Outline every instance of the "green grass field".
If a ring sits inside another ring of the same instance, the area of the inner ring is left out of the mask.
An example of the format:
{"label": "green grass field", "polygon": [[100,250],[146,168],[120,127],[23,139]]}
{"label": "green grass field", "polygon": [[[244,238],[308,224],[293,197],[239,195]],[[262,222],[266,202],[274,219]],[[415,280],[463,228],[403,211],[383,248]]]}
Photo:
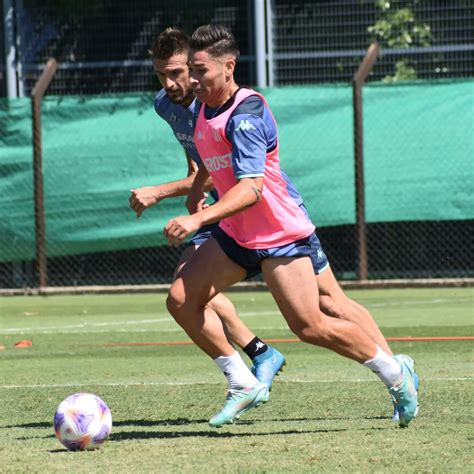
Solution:
{"label": "green grass field", "polygon": [[[94,296],[17,297],[0,298],[0,344],[6,347],[0,353],[0,472],[199,472],[473,472],[473,341],[392,342],[393,351],[413,355],[421,380],[420,395],[421,409],[419,417],[404,431],[390,420],[391,410],[388,393],[375,376],[362,366],[327,351],[301,343],[278,343],[274,345],[287,356],[288,365],[275,384],[270,402],[245,414],[238,423],[217,430],[208,427],[208,420],[223,404],[226,387],[225,380],[214,364],[193,345],[123,345],[119,344],[188,341],[187,337],[166,312],[163,295]],[[369,308],[387,337],[412,336],[473,336],[474,289],[439,289],[350,291],[349,295]],[[113,433],[106,444],[96,451],[68,452],[56,440],[52,427],[53,413],[63,397],[78,391],[98,393],[109,405],[114,417]],[[263,339],[294,339],[267,292],[230,293],[244,321]],[[34,344],[28,348],[14,348],[14,343],[27,338]]]}

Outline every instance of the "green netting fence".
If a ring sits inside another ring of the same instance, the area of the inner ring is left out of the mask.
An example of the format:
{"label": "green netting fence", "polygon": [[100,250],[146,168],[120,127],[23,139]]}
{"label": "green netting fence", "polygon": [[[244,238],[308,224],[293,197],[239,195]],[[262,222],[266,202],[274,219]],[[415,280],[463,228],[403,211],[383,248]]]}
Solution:
{"label": "green netting fence", "polygon": [[[130,188],[178,179],[186,173],[184,154],[168,126],[153,111],[153,94],[125,94],[111,96],[61,97],[49,96],[44,99],[42,110],[44,176],[47,253],[55,284],[64,284],[168,281],[180,250],[167,248],[161,231],[169,218],[185,212],[184,198],[166,200],[137,219],[127,205]],[[471,235],[474,213],[474,80],[443,82],[415,82],[399,85],[371,84],[364,87],[364,143],[366,210],[369,238],[369,276],[464,276],[473,274]],[[301,192],[339,276],[351,276],[355,270],[353,229],[355,210],[352,92],[350,85],[274,88],[263,91],[278,122],[281,147],[281,164]],[[31,106],[28,98],[0,101],[0,287],[34,285],[34,272],[31,267],[35,256]]]}

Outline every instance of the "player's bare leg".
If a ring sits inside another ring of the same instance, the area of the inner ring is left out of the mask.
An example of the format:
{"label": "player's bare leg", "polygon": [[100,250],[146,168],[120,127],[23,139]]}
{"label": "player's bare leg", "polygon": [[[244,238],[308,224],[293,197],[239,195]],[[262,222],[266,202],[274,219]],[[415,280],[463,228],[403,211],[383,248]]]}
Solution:
{"label": "player's bare leg", "polygon": [[224,374],[229,384],[229,389],[224,406],[210,421],[211,426],[218,427],[232,422],[248,410],[268,401],[268,388],[253,375],[227,339],[220,319],[215,311],[206,304],[210,300],[223,290],[244,278],[246,274],[244,269],[230,260],[220,248],[216,241],[212,238],[207,241],[190,257],[188,264],[184,265],[178,273],[170,289],[167,301],[168,310],[189,336],[199,347],[211,357]]}
{"label": "player's bare leg", "polygon": [[318,287],[309,258],[270,258],[262,261],[262,270],[267,284],[280,310],[286,319],[291,330],[302,340],[312,344],[330,349],[344,356],[362,363],[375,357],[377,350],[377,346],[358,326],[351,322],[325,316],[321,311],[318,304]]}
{"label": "player's bare leg", "polygon": [[[241,321],[233,304],[224,294],[220,293],[206,304],[215,311],[225,326],[225,330],[232,342],[241,348],[245,347],[255,338],[255,334]],[[196,251],[199,246],[188,246],[184,251],[177,267],[176,274],[184,266],[189,259]]]}
{"label": "player's bare leg", "polygon": [[327,315],[352,322],[356,324],[381,348],[389,355],[393,354],[386,340],[372,316],[368,310],[356,302],[347,297],[338,283],[330,267],[318,275],[316,275],[317,284],[319,289],[319,299],[321,311]]}
{"label": "player's bare leg", "polygon": [[[241,320],[233,304],[223,293],[219,293],[207,304],[220,318],[224,326],[224,331],[230,342],[235,344],[241,348],[248,356],[252,362],[252,373],[263,383],[271,390],[274,379],[283,369],[286,364],[286,360],[282,353],[273,347],[268,345],[254,334]],[[181,269],[196,251],[200,247],[197,245],[190,245],[185,250],[177,267],[177,272]]]}
{"label": "player's bare leg", "polygon": [[[171,313],[197,345],[209,355],[214,358],[219,356],[232,354],[235,350],[226,339],[220,319],[214,309],[208,304],[221,290],[231,286],[245,277],[246,273],[244,269],[231,261],[220,248],[215,240],[211,238],[198,248],[187,260],[187,264],[182,266],[178,272],[170,289],[167,303]],[[205,261],[206,264],[196,263]]]}
{"label": "player's bare leg", "polygon": [[357,325],[347,320],[328,317],[320,311],[318,298],[313,297],[318,295],[318,288],[311,263],[308,258],[291,259],[283,258],[270,258],[262,262],[262,270],[268,287],[292,331],[303,341],[330,349],[344,356],[359,362],[377,374],[388,388],[400,416],[400,426],[406,427],[416,414],[417,408],[417,395],[415,387],[413,363],[410,359],[399,361],[385,352]]}
{"label": "player's bare leg", "polygon": [[[323,313],[333,317],[350,321],[356,324],[382,349],[388,354],[394,356],[386,340],[369,311],[361,305],[347,297],[338,283],[330,267],[316,277],[320,293],[320,307]],[[403,355],[398,355],[394,357],[399,361],[409,360],[413,371],[414,388],[417,392],[419,388],[419,378],[414,367],[413,360],[407,356]],[[399,421],[399,414],[396,404],[395,404],[392,416],[393,421]]]}

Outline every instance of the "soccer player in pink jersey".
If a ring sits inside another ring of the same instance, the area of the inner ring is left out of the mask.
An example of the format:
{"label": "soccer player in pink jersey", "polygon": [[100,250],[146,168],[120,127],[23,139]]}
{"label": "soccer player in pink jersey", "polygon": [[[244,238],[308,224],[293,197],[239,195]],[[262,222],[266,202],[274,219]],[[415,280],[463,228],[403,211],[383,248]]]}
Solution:
{"label": "soccer player in pink jersey", "polygon": [[[187,63],[189,46],[189,36],[178,28],[172,27],[164,30],[155,40],[150,51],[155,72],[163,88],[155,97],[154,108],[158,115],[169,124],[176,138],[184,150],[188,171],[188,177],[154,186],[145,186],[131,191],[130,205],[138,217],[148,208],[164,199],[188,194],[200,160],[194,143],[195,109],[197,103],[191,87]],[[281,370],[285,363],[285,358],[278,350],[261,340],[240,319],[232,302],[224,294],[218,294],[208,303],[221,319],[232,342],[241,348],[251,359],[256,377],[270,389],[274,378]],[[207,240],[216,224],[209,226],[205,226],[197,231],[188,242],[177,266],[178,271],[202,243]]]}
{"label": "soccer player in pink jersey", "polygon": [[[321,312],[318,299],[318,288],[310,258],[314,227],[302,209],[288,192],[285,180],[279,166],[276,126],[263,97],[255,91],[241,88],[235,83],[233,75],[239,52],[234,36],[223,27],[206,25],[197,29],[192,36],[189,60],[191,80],[195,95],[203,104],[199,111],[194,137],[196,146],[202,162],[188,197],[188,207],[195,213],[170,219],[163,232],[171,245],[176,245],[203,225],[220,222],[212,237],[199,248],[177,275],[170,289],[167,301],[168,310],[196,344],[213,359],[226,377],[230,387],[224,407],[210,421],[210,425],[218,427],[231,422],[250,409],[265,401],[268,389],[256,379],[227,340],[218,316],[207,304],[215,295],[244,278],[250,272],[260,267],[268,287],[292,331],[303,341],[329,349],[363,364],[376,373],[389,389],[399,414],[399,426],[406,427],[416,413],[417,405],[413,361],[406,356],[397,359],[377,345],[360,327],[349,321],[328,317]],[[203,186],[210,175],[220,200],[212,206],[203,209],[201,201]],[[235,112],[239,109],[245,111],[240,115]]]}

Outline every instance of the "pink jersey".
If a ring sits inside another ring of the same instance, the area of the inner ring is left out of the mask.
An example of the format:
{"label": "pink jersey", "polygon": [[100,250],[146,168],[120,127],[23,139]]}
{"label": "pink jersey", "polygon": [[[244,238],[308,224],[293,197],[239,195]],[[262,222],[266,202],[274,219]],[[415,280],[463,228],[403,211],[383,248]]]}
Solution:
{"label": "pink jersey", "polygon": [[[314,232],[315,227],[300,208],[293,198],[288,194],[286,182],[281,174],[277,147],[266,154],[262,198],[257,204],[220,221],[220,227],[241,246],[251,249],[264,249],[282,246],[303,238],[307,237]],[[250,89],[240,89],[236,94],[233,104],[225,111],[211,119],[206,119],[204,113],[204,104],[200,109],[195,129],[194,138],[195,144],[202,161],[212,178],[214,186],[220,198],[239,182],[234,174],[232,159],[232,145],[227,138],[225,132],[226,125],[232,113],[243,100],[252,95],[257,95],[266,103],[263,96]]]}

